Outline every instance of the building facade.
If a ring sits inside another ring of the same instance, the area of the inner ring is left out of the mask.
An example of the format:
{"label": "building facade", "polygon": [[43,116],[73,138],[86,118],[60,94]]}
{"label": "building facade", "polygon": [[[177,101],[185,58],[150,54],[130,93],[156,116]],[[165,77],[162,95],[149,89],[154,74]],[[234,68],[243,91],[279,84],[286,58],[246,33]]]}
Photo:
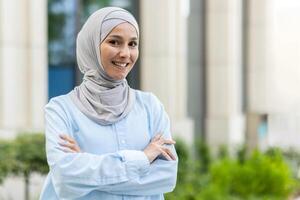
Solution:
{"label": "building facade", "polygon": [[[220,145],[226,145],[233,148],[245,142],[252,148],[258,147],[265,148],[270,145],[289,146],[299,146],[299,104],[300,96],[297,91],[300,80],[300,44],[298,22],[300,18],[297,10],[300,6],[297,0],[268,0],[264,1],[256,0],[247,1],[237,0],[189,0],[160,0],[94,1],[87,6],[83,1],[9,0],[0,0],[0,138],[12,138],[21,131],[43,131],[44,123],[43,107],[51,97],[65,93],[81,82],[81,76],[77,69],[75,59],[75,42],[76,34],[86,17],[92,12],[102,6],[111,5],[123,7],[134,13],[140,23],[141,35],[141,49],[139,61],[127,80],[132,87],[155,93],[163,103],[171,119],[173,136],[181,138],[190,144],[197,138],[202,138],[216,151]],[[23,188],[21,179],[11,178],[0,187],[0,198],[22,199],[22,194],[13,193],[16,184]],[[32,194],[38,194],[43,180],[37,176],[31,184]],[[290,140],[286,139],[289,134],[298,140]]]}

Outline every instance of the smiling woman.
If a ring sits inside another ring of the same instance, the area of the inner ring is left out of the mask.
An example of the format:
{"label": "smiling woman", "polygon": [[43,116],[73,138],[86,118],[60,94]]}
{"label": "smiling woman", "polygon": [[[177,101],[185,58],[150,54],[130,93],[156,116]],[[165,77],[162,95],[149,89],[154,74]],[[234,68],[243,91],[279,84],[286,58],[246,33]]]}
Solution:
{"label": "smiling woman", "polygon": [[134,17],[126,10],[115,7],[107,7],[97,11],[89,17],[79,33],[77,39],[76,52],[78,67],[84,75],[83,82],[68,94],[56,97],[50,100],[45,109],[46,131],[46,146],[47,158],[50,169],[40,199],[78,199],[87,200],[91,199],[112,200],[130,199],[139,200],[164,200],[163,194],[172,191],[176,185],[177,167],[177,157],[170,131],[170,121],[160,101],[152,94],[130,88],[125,78],[132,69],[138,58],[139,27]]}
{"label": "smiling woman", "polygon": [[134,65],[137,60],[139,51],[138,50],[138,34],[135,28],[131,24],[127,23],[122,23],[114,28],[110,34],[103,41],[100,46],[101,58],[102,65],[105,71],[112,79],[119,80],[124,79],[132,69]]}

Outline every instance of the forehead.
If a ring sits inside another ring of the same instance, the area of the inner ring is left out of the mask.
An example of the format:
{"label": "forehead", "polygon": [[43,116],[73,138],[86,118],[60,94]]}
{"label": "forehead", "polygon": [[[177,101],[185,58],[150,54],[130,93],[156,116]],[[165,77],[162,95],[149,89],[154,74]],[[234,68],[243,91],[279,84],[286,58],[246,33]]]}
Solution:
{"label": "forehead", "polygon": [[119,36],[119,37],[130,38],[138,38],[137,32],[134,26],[129,23],[125,22],[123,23],[122,23],[113,28],[111,32],[109,33],[108,37]]}

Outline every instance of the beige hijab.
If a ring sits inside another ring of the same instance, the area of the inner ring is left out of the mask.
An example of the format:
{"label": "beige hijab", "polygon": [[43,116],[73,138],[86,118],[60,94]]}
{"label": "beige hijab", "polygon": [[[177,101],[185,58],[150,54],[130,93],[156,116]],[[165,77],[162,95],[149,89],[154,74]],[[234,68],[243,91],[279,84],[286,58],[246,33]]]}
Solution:
{"label": "beige hijab", "polygon": [[135,101],[135,92],[128,86],[126,79],[120,80],[113,80],[105,72],[101,63],[99,46],[102,42],[112,30],[113,28],[122,23],[127,22],[134,26],[139,37],[139,30],[138,25],[134,17],[127,11],[123,9],[115,7],[106,7],[97,11],[91,15],[83,26],[77,37],[77,45],[76,49],[78,66],[80,70],[84,75],[83,82],[70,93],[71,98],[74,103],[79,109],[83,113],[92,120],[102,125],[108,125],[123,119],[131,110]]}

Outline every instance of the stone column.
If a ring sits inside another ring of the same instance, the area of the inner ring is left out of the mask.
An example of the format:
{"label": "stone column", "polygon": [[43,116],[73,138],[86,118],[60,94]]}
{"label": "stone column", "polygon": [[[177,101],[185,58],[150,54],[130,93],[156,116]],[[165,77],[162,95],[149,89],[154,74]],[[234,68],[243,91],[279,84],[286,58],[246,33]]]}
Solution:
{"label": "stone column", "polygon": [[141,51],[141,85],[143,90],[150,91],[157,95],[164,105],[172,121],[172,130],[174,135],[184,138],[187,142],[192,142],[193,138],[193,123],[187,116],[187,57],[186,53],[187,49],[187,37],[186,39],[187,24],[188,6],[186,1],[182,0],[166,0],[162,1],[156,0],[149,1],[145,0],[141,2]]}
{"label": "stone column", "polygon": [[242,111],[242,56],[241,42],[242,26],[242,9],[241,0],[227,0],[223,1],[215,0],[210,0],[206,2],[207,21],[206,31],[207,55],[206,59],[207,63],[206,69],[207,83],[207,104],[206,129],[206,137],[208,144],[212,147],[213,151],[216,151],[220,145],[225,145],[231,148],[244,142],[244,117]]}
{"label": "stone column", "polygon": [[204,25],[205,19],[204,14],[205,10],[204,1],[206,0],[190,0],[190,11],[188,21],[188,78],[187,82],[188,94],[188,114],[194,121],[194,131],[195,137],[199,139],[200,137],[204,136],[204,126],[205,128],[204,119],[204,113],[206,108],[205,95],[205,63],[204,65],[205,57],[205,51],[204,47],[205,41],[205,32]]}
{"label": "stone column", "polygon": [[[249,36],[248,40],[249,48],[248,58],[249,56],[248,69],[249,73],[248,80],[248,89],[249,103],[248,108],[249,114],[258,118],[264,114],[268,115],[267,145],[284,147],[285,148],[292,147],[299,148],[299,141],[297,137],[299,133],[299,128],[297,125],[299,121],[300,99],[299,91],[300,69],[300,38],[299,40],[300,29],[298,23],[300,17],[299,10],[300,6],[298,2],[294,0],[280,1],[264,0],[266,1],[254,0],[249,2]],[[247,137],[251,139],[248,142],[251,147],[257,147],[261,142],[261,138],[257,138],[257,128],[261,120],[254,123],[247,123]]]}
{"label": "stone column", "polygon": [[1,68],[0,80],[2,89],[1,99],[2,128],[6,129],[10,131],[26,127],[28,123],[28,105],[29,101],[28,96],[28,85],[29,87],[28,76],[29,53],[28,50],[28,30],[29,26],[28,17],[28,0],[20,1],[16,0],[6,1],[3,0],[1,7],[1,32],[2,30],[1,39],[1,45],[2,47],[0,64]]}
{"label": "stone column", "polygon": [[22,131],[30,129],[37,129],[41,130],[43,126],[43,111],[42,107],[46,103],[47,85],[46,72],[47,74],[47,35],[46,31],[47,17],[47,4],[46,0],[25,0],[21,1],[15,0],[6,1],[2,0],[0,8],[0,27],[1,32],[0,37],[0,49],[1,47],[0,56],[0,85],[1,89],[0,104],[0,131],[2,137],[13,137],[18,131]]}
{"label": "stone column", "polygon": [[261,0],[252,0],[248,2],[248,18],[247,25],[248,23],[247,54],[247,81],[248,89],[247,87],[248,104],[247,110],[250,112],[260,113],[264,113],[268,111],[272,107],[272,103],[270,100],[270,96],[272,92],[272,86],[271,75],[274,70],[274,50],[273,33],[274,29],[273,24],[273,6],[274,2],[271,0],[259,1]]}
{"label": "stone column", "polygon": [[278,106],[275,102],[277,101],[274,95],[274,82],[272,79],[275,69],[274,44],[274,25],[273,23],[274,1],[270,0],[262,1],[258,0],[247,1],[248,16],[247,23],[248,36],[247,38],[247,52],[246,56],[247,64],[247,121],[246,130],[247,144],[250,151],[258,147],[260,138],[258,135],[258,128],[262,122],[262,116],[267,114],[277,106]]}
{"label": "stone column", "polygon": [[30,100],[29,104],[30,108],[28,115],[30,119],[29,125],[31,129],[38,130],[43,130],[44,124],[44,105],[46,104],[48,97],[48,69],[47,46],[47,0],[31,0],[30,9],[30,13],[29,17],[30,23],[30,33],[29,37],[30,45],[30,80],[31,85],[29,86],[30,92]]}
{"label": "stone column", "polygon": [[298,90],[299,86],[300,68],[299,69],[300,61],[299,57],[300,53],[300,38],[299,40],[300,29],[297,23],[300,17],[298,1],[291,0],[285,1],[279,1],[267,0],[263,1],[257,0],[249,1],[249,11],[248,30],[249,28],[248,47],[248,70],[249,74],[248,79],[249,101],[249,105],[248,109],[252,112],[261,113],[276,113],[294,112],[299,103],[300,97]]}

